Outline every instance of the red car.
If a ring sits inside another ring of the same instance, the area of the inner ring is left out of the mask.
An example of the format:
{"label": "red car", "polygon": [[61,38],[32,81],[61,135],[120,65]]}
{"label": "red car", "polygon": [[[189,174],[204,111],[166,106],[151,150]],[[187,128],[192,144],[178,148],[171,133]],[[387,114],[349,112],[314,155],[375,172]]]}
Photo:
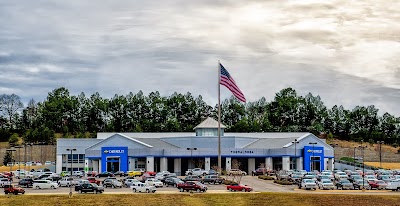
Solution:
{"label": "red car", "polygon": [[100,181],[95,179],[94,177],[88,177],[87,179],[90,183],[94,183],[95,184],[100,185]]}
{"label": "red car", "polygon": [[239,191],[248,192],[252,191],[252,188],[250,186],[239,184],[235,183],[237,184],[232,184],[227,186],[227,190],[232,191]]}
{"label": "red car", "polygon": [[371,180],[370,182],[369,180],[369,184],[371,188],[371,189],[375,189],[373,188],[381,190],[382,189],[386,189],[387,185],[387,183],[386,183],[382,180]]}

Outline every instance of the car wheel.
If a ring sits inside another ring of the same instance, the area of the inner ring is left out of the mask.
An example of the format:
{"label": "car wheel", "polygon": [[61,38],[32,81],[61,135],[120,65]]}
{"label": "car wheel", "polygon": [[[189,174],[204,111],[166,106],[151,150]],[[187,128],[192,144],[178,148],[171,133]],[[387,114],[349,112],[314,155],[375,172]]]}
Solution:
{"label": "car wheel", "polygon": [[38,186],[36,186],[36,189],[42,189]]}
{"label": "car wheel", "polygon": [[174,187],[177,187],[177,184],[174,184]]}
{"label": "car wheel", "polygon": [[196,192],[200,193],[200,189],[197,189]]}
{"label": "car wheel", "polygon": [[24,191],[20,194],[24,194],[26,192]]}
{"label": "car wheel", "polygon": [[228,190],[232,192],[233,191],[230,187]]}
{"label": "car wheel", "polygon": [[110,187],[115,188],[115,186],[113,185]]}
{"label": "car wheel", "polygon": [[18,195],[18,191],[15,191],[14,194],[17,195]]}
{"label": "car wheel", "polygon": [[51,189],[55,189],[55,188],[52,184]]}
{"label": "car wheel", "polygon": [[146,189],[146,193],[150,193],[150,190],[148,189]]}
{"label": "car wheel", "polygon": [[184,189],[182,188],[180,188],[180,192],[184,192]]}
{"label": "car wheel", "polygon": [[246,192],[245,187],[244,189],[243,187],[242,192]]}
{"label": "car wheel", "polygon": [[153,190],[152,193],[155,193],[156,191],[157,190]]}
{"label": "car wheel", "polygon": [[105,188],[107,188],[107,185],[104,185]]}
{"label": "car wheel", "polygon": [[6,191],[3,193],[8,194],[8,192]]}
{"label": "car wheel", "polygon": [[137,191],[134,187],[133,192],[135,192],[136,194]]}

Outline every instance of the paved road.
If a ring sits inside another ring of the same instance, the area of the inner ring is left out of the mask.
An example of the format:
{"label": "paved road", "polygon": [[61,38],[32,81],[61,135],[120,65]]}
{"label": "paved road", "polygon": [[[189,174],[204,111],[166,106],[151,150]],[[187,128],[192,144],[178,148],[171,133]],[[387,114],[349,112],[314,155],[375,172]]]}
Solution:
{"label": "paved road", "polygon": [[[297,189],[296,185],[285,185],[285,186],[276,184],[271,181],[260,180],[256,177],[250,176],[246,176],[241,179],[241,183],[253,187],[253,192],[276,192],[299,193],[322,194],[350,194],[373,195],[399,195],[400,197],[400,192],[395,192],[383,190],[368,190],[364,191],[354,190],[315,190],[317,191]],[[69,194],[71,188],[64,187],[60,187],[54,190],[48,189],[41,189],[39,190],[31,188],[26,188],[26,194],[31,195],[50,195]],[[105,188],[104,194],[134,194],[133,191],[128,188]],[[231,193],[227,190],[225,185],[211,185],[207,185],[209,189],[206,193]],[[161,187],[163,188],[158,188],[156,193],[161,194],[171,194],[180,193],[176,188],[172,187]],[[73,194],[78,194],[74,190],[72,187]],[[17,185],[18,180],[13,182]],[[225,177],[229,180],[231,177]],[[0,195],[4,195],[4,193],[0,193]],[[101,181],[105,178],[100,178]]]}

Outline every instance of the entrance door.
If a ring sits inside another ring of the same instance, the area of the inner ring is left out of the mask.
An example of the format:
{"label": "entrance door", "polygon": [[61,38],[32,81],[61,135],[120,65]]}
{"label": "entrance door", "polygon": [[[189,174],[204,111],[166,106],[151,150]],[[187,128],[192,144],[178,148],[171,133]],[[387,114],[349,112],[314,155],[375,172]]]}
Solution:
{"label": "entrance door", "polygon": [[110,172],[115,172],[120,171],[120,158],[118,157],[107,157],[107,171]]}
{"label": "entrance door", "polygon": [[321,167],[320,161],[320,157],[318,156],[313,156],[315,157],[311,157],[311,163],[310,161],[311,167],[310,165],[311,171],[316,170],[320,171],[320,165]]}

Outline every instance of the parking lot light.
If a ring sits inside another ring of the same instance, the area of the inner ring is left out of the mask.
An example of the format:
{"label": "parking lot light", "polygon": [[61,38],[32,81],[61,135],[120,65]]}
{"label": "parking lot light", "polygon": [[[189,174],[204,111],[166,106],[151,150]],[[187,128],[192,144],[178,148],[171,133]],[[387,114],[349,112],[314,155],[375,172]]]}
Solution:
{"label": "parking lot light", "polygon": [[73,156],[73,151],[74,151],[78,150],[74,148],[67,148],[66,150],[71,152],[71,171],[70,175],[71,173],[71,177],[70,188],[69,197],[72,197],[72,179],[73,169],[72,162],[73,158],[72,154]]}

